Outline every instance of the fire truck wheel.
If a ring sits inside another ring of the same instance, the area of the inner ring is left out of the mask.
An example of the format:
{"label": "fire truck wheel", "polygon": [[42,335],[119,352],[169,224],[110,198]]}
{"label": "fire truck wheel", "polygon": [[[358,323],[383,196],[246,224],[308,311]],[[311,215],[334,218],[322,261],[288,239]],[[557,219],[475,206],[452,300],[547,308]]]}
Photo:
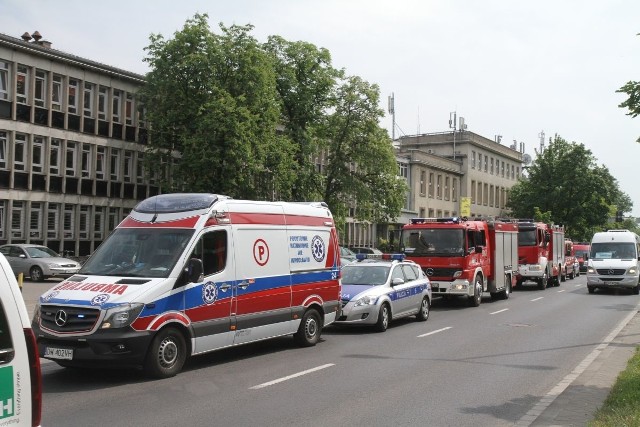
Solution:
{"label": "fire truck wheel", "polygon": [[166,378],[175,376],[182,368],[185,362],[187,349],[184,337],[177,328],[167,327],[157,333],[150,346],[145,362],[144,369],[148,376],[155,378]]}
{"label": "fire truck wheel", "polygon": [[480,306],[482,295],[482,282],[479,276],[476,276],[474,280],[474,294],[475,295],[467,297],[470,298],[468,300],[469,306],[476,307]]}
{"label": "fire truck wheel", "polygon": [[390,311],[388,303],[383,303],[380,309],[378,316],[378,320],[374,328],[379,332],[385,332],[388,327],[390,319]]}
{"label": "fire truck wheel", "polygon": [[430,311],[430,303],[428,297],[424,297],[421,303],[421,305],[418,313],[416,316],[417,320],[421,321],[425,321],[428,320],[429,315]]}
{"label": "fire truck wheel", "polygon": [[546,272],[545,272],[542,278],[538,279],[538,289],[543,290],[545,290],[547,286],[548,278],[548,276]]}
{"label": "fire truck wheel", "polygon": [[316,309],[311,308],[304,313],[304,314],[298,330],[294,335],[294,340],[299,346],[306,347],[315,346],[320,339],[322,324],[321,317]]}
{"label": "fire truck wheel", "polygon": [[498,293],[499,298],[504,300],[508,299],[510,295],[512,290],[511,287],[511,278],[509,275],[505,275],[505,282],[506,284],[505,289]]}

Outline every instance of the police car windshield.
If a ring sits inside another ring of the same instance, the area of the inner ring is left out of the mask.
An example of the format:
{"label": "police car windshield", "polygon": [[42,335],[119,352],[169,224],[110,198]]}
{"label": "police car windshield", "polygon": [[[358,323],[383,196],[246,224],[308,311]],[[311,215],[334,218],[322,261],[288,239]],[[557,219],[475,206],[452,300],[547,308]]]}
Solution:
{"label": "police car windshield", "polygon": [[403,251],[408,256],[462,256],[464,253],[464,230],[459,228],[454,229],[440,228],[435,228],[431,229],[412,229],[403,231],[402,238]]}
{"label": "police car windshield", "polygon": [[390,268],[389,266],[383,266],[362,264],[358,263],[359,264],[349,264],[342,269],[342,285],[371,285],[378,286],[386,283],[389,274]]}
{"label": "police car windshield", "polygon": [[141,277],[166,278],[173,269],[177,261],[195,231],[188,229],[133,228],[124,228],[115,230],[82,267],[78,274],[129,277]]}
{"label": "police car windshield", "polygon": [[599,259],[634,259],[637,257],[635,244],[626,242],[608,242],[604,243],[593,243],[591,246],[591,258],[596,260]]}

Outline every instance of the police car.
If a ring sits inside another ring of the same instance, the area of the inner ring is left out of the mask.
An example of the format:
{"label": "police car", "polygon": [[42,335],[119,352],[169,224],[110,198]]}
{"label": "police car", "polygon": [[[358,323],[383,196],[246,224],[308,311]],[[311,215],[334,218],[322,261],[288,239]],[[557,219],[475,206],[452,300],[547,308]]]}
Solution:
{"label": "police car", "polygon": [[377,331],[383,332],[387,329],[390,321],[398,318],[415,315],[418,320],[426,321],[429,316],[432,295],[429,279],[415,262],[404,259],[404,254],[384,254],[380,255],[358,254],[356,262],[346,265],[342,269],[342,314],[334,324],[341,325],[373,325]]}

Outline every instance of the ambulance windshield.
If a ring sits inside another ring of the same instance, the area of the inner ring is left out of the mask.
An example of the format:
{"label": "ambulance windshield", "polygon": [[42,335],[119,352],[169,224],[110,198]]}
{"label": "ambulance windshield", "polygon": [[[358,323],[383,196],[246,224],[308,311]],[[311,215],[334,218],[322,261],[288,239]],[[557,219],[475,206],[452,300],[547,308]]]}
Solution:
{"label": "ambulance windshield", "polygon": [[78,274],[112,276],[166,278],[173,269],[177,261],[195,231],[191,229],[132,228],[121,228],[115,230],[104,243],[99,246],[95,252],[83,266]]}
{"label": "ambulance windshield", "polygon": [[464,247],[464,230],[459,228],[452,229],[442,228],[435,228],[431,229],[411,229],[402,231],[402,241],[403,251],[406,255],[411,256],[463,256],[465,252]]}
{"label": "ambulance windshield", "polygon": [[602,259],[621,259],[628,260],[637,258],[636,251],[636,246],[634,243],[626,242],[607,242],[605,243],[592,243],[591,248],[591,258],[595,260]]}

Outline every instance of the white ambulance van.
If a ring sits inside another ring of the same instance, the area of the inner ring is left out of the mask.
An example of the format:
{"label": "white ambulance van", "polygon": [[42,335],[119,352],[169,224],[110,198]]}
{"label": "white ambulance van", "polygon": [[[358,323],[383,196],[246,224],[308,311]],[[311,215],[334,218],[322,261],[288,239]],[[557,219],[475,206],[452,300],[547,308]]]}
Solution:
{"label": "white ambulance van", "polygon": [[161,378],[175,375],[181,370],[187,357],[237,345],[289,334],[302,346],[313,346],[319,341],[322,327],[334,322],[340,306],[340,262],[337,235],[332,215],[324,203],[297,203],[236,200],[216,194],[191,193],[158,195],[140,202],[85,263],[79,273],[58,284],[40,297],[33,321],[41,356],[52,360],[63,366],[140,366],[152,377]]}
{"label": "white ambulance van", "polygon": [[610,231],[594,233],[591,244],[587,270],[587,285],[589,293],[594,293],[595,289],[620,288],[629,289],[637,296],[640,292],[640,265],[639,261],[640,251],[640,236],[628,230],[608,230]]}
{"label": "white ambulance van", "polygon": [[39,426],[41,421],[41,407],[42,387],[40,361],[38,355],[35,337],[30,324],[27,310],[14,273],[4,255],[0,254],[0,426]]}

